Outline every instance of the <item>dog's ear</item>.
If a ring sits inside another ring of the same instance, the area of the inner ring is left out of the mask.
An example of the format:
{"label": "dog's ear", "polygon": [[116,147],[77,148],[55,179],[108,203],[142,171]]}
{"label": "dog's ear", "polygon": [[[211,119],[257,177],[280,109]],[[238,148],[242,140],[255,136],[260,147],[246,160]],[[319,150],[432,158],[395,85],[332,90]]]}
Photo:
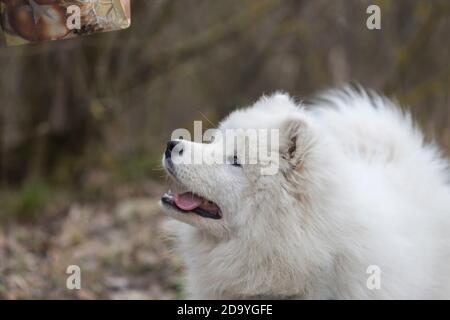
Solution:
{"label": "dog's ear", "polygon": [[296,118],[291,118],[284,121],[281,127],[280,134],[280,153],[281,157],[289,162],[291,166],[295,167],[302,163],[308,151],[311,140],[310,138],[308,125],[305,120],[299,117],[294,117]]}

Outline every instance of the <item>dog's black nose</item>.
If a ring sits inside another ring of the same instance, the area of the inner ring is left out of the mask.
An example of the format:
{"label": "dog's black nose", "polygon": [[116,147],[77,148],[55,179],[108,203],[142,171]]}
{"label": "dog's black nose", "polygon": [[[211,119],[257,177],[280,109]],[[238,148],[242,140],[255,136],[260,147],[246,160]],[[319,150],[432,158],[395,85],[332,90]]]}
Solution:
{"label": "dog's black nose", "polygon": [[[167,142],[167,146],[166,148],[165,155],[166,159],[170,159],[172,156],[172,152],[175,147],[176,146],[181,142],[179,141],[172,140]],[[183,151],[183,149],[179,147],[178,154],[181,155],[182,155]]]}

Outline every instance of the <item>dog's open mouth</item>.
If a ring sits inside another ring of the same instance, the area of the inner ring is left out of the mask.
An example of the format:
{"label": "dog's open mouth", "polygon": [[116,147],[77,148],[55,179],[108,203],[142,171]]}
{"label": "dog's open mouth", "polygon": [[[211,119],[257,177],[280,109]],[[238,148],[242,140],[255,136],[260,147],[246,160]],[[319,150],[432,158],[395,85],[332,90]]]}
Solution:
{"label": "dog's open mouth", "polygon": [[182,212],[192,212],[198,215],[206,218],[215,219],[221,219],[222,215],[221,211],[217,204],[202,197],[194,194],[191,192],[186,192],[181,194],[173,193],[169,191],[163,195],[162,200],[161,198],[162,203],[175,209]]}

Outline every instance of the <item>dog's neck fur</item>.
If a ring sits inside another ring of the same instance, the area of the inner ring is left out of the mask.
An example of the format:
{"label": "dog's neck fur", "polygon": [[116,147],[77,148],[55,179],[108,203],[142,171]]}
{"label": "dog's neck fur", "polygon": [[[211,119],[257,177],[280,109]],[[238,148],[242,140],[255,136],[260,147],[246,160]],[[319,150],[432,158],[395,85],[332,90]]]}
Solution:
{"label": "dog's neck fur", "polygon": [[[305,299],[320,297],[333,298],[335,265],[337,245],[342,241],[330,237],[332,227],[336,225],[336,214],[328,209],[328,201],[334,201],[333,196],[326,199],[319,196],[340,190],[336,184],[339,180],[331,181],[315,181],[315,187],[304,188],[310,193],[282,189],[284,200],[292,202],[282,207],[267,208],[248,213],[238,212],[253,218],[244,232],[233,234],[228,240],[218,239],[210,234],[185,224],[179,225],[179,248],[186,261],[189,297],[204,299],[214,298],[229,299],[268,297],[278,299],[288,298]],[[271,215],[272,219],[262,218],[261,215]],[[307,178],[304,172],[300,179]],[[321,226],[315,228],[310,226]]]}

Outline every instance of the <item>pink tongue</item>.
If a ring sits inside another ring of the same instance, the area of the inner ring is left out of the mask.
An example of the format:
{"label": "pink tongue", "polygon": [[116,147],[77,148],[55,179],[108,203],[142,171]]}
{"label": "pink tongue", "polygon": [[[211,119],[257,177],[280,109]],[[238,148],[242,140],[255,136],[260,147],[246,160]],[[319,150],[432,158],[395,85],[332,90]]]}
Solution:
{"label": "pink tongue", "polygon": [[179,194],[174,194],[173,197],[174,201],[178,208],[183,209],[181,210],[189,211],[194,209],[200,206],[204,200],[201,198],[189,192],[185,192],[187,193]]}

